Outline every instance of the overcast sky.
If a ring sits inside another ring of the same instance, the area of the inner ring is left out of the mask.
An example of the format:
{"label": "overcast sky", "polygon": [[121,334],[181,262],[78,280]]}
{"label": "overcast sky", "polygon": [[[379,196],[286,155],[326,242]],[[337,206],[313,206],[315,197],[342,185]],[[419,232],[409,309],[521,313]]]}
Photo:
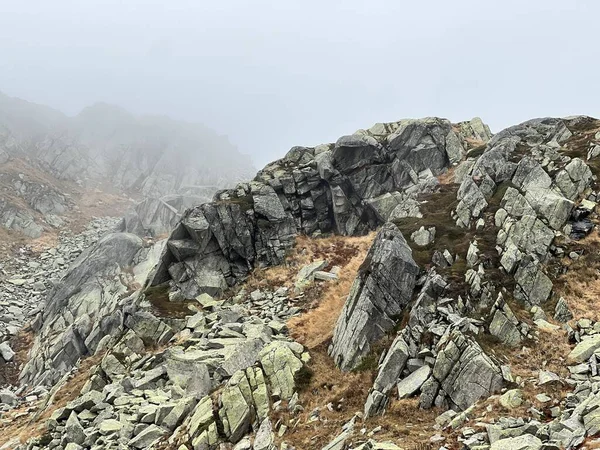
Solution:
{"label": "overcast sky", "polygon": [[137,113],[165,114],[175,118],[201,122],[230,137],[243,153],[252,154],[257,166],[282,156],[292,145],[316,145],[382,121],[391,121],[406,117],[441,116],[458,122],[479,115],[495,130],[538,116],[581,114],[600,116],[600,0],[447,1],[359,0],[120,0],[0,0],[0,92],[52,106],[70,115],[97,101],[115,103]]}

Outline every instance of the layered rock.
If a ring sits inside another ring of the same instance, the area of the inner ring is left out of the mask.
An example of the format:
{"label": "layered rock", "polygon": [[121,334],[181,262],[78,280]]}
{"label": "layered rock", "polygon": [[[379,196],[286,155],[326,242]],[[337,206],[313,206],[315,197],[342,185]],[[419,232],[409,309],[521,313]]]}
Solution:
{"label": "layered rock", "polygon": [[118,230],[122,232],[132,233],[141,236],[158,236],[166,234],[170,232],[180,220],[185,210],[193,206],[210,201],[210,195],[188,195],[169,195],[159,198],[148,198],[139,203],[131,211],[127,212],[119,225]]}
{"label": "layered rock", "polygon": [[411,300],[415,283],[419,270],[412,257],[412,252],[406,241],[396,226],[388,222],[379,232],[357,275],[335,328],[331,347],[329,353],[341,370],[350,370],[356,367],[364,356],[370,351],[371,345],[392,329]]}
{"label": "layered rock", "polygon": [[[419,120],[406,120],[390,124],[380,124],[367,131],[362,129],[353,135],[341,137],[335,144],[322,145],[314,148],[295,147],[282,159],[270,164],[258,173],[253,182],[241,184],[235,189],[217,193],[213,202],[188,210],[171,235],[169,244],[153,284],[159,284],[172,279],[186,298],[203,292],[216,293],[244,278],[253,267],[279,264],[297,234],[315,234],[332,232],[344,235],[360,235],[379,226],[393,213],[397,216],[419,214],[414,195],[430,191],[438,184],[436,177],[463,156],[468,145],[464,140],[473,138],[443,119],[430,118]],[[173,246],[183,245],[190,250],[184,254],[172,250]],[[392,196],[389,202],[384,196]]]}
{"label": "layered rock", "polygon": [[[133,326],[137,323],[136,316],[127,317],[119,306],[134,299],[154,266],[162,248],[161,244],[146,248],[141,238],[131,234],[117,233],[107,235],[80,255],[57,285],[48,295],[46,307],[34,325],[37,336],[28,361],[21,375],[22,383],[53,384],[82,358],[93,354],[106,343],[106,339],[117,338],[123,331],[126,320]],[[159,333],[150,337],[159,341],[166,338]]]}
{"label": "layered rock", "polygon": [[411,307],[408,322],[393,342],[380,365],[377,376],[365,404],[365,413],[367,417],[383,413],[390,399],[394,397],[393,388],[397,390],[396,398],[402,398],[416,394],[420,395],[419,405],[425,409],[434,406],[464,410],[481,398],[487,397],[501,388],[504,383],[500,367],[469,335],[483,333],[483,322],[465,317],[469,309],[461,299],[444,297],[448,284],[434,271],[429,273],[419,295]]}

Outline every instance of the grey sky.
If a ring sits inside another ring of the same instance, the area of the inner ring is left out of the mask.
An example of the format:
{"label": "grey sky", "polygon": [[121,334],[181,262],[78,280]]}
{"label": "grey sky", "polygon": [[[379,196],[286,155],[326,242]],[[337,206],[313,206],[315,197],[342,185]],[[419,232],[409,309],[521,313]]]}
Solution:
{"label": "grey sky", "polygon": [[228,136],[243,152],[251,154],[258,166],[283,155],[292,145],[315,145],[380,121],[435,115],[458,121],[479,115],[495,130],[536,116],[582,114],[600,116],[600,39],[598,33],[600,2],[593,0],[448,1],[356,0],[219,0],[101,0],[0,0],[0,91],[75,114],[83,107],[97,101],[112,102],[138,113],[166,114],[175,118],[201,122]]}

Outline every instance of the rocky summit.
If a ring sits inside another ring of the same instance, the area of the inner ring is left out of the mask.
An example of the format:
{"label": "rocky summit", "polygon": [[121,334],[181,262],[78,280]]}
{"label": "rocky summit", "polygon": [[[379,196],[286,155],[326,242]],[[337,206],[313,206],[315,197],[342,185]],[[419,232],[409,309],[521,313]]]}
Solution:
{"label": "rocky summit", "polygon": [[[41,249],[27,244],[2,264],[0,307],[0,449],[336,450],[430,448],[485,450],[595,448],[600,444],[600,320],[600,246],[598,206],[600,199],[600,121],[588,116],[534,119],[494,134],[479,118],[454,124],[440,117],[381,123],[316,147],[293,147],[283,158],[266,166],[250,181],[217,191],[209,202],[197,193],[169,189],[168,196],[146,198],[121,219],[95,218],[82,232],[65,232]],[[61,192],[40,198],[26,188],[40,209],[59,209]]]}

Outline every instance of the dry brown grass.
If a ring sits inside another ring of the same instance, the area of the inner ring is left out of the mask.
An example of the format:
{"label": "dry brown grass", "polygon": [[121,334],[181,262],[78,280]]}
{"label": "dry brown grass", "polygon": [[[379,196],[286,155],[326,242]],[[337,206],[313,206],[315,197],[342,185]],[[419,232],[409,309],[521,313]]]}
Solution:
{"label": "dry brown grass", "polygon": [[[329,282],[323,285],[315,307],[300,316],[292,318],[288,323],[290,334],[293,338],[310,349],[326,344],[331,338],[336,323],[352,284],[374,238],[374,232],[366,236],[346,238],[338,237],[332,238],[332,243],[315,241],[302,246],[309,251],[303,251],[304,255],[310,254],[312,259],[322,258],[332,261],[331,265],[337,265],[341,267],[339,281]],[[344,248],[345,252],[337,253]]]}
{"label": "dry brown grass", "polygon": [[13,360],[11,362],[7,363],[3,361],[0,362],[0,384],[17,385],[19,372],[21,367],[27,360],[28,354],[33,342],[34,337],[32,331],[26,331],[23,329],[8,342],[15,353]]}
{"label": "dry brown grass", "polygon": [[[341,430],[341,426],[353,417],[355,412],[362,411],[368,390],[372,383],[372,374],[367,372],[353,373],[344,373],[339,370],[328,355],[325,345],[310,351],[312,359],[309,366],[314,374],[300,396],[299,402],[305,410],[297,416],[293,416],[284,408],[280,411],[274,413],[274,422],[279,420],[290,427],[282,439],[293,446],[300,449],[321,448],[334,438]],[[320,421],[308,423],[309,414],[316,408],[320,408]],[[335,411],[328,411],[327,403],[332,403]]]}
{"label": "dry brown grass", "polygon": [[556,293],[564,297],[575,318],[587,318],[594,321],[600,321],[600,236],[596,230],[580,241],[572,241],[566,247],[566,253],[574,251],[582,254],[576,261],[564,256],[560,262],[567,271],[558,277],[554,284]]}
{"label": "dry brown grass", "polygon": [[104,351],[93,356],[83,360],[77,372],[60,387],[54,396],[51,403],[42,410],[44,403],[43,401],[30,406],[26,406],[10,411],[0,422],[0,447],[15,438],[18,438],[21,443],[27,442],[30,439],[42,436],[47,430],[47,421],[56,410],[65,406],[79,395],[83,387],[90,377],[91,372],[104,356]]}
{"label": "dry brown grass", "polygon": [[[286,424],[289,428],[281,440],[300,449],[321,449],[341,432],[341,427],[353,417],[355,413],[363,411],[365,401],[375,375],[375,371],[351,372],[341,372],[327,354],[325,345],[311,350],[312,359],[309,366],[314,373],[308,385],[300,395],[300,403],[305,411],[294,417],[284,408],[274,414],[273,420]],[[413,448],[426,443],[435,432],[433,428],[435,417],[442,412],[436,409],[422,410],[418,408],[418,399],[395,400],[391,402],[385,415],[371,418],[365,421],[357,420],[353,440],[364,440],[365,436],[360,435],[360,429],[364,427],[368,432],[380,426],[381,430],[374,437],[379,441],[388,441],[393,442],[405,448]],[[318,407],[320,420],[309,423],[310,413]],[[334,408],[332,412],[326,407],[330,402]]]}
{"label": "dry brown grass", "polygon": [[305,265],[319,259],[324,259],[329,263],[326,270],[336,266],[345,267],[352,259],[369,247],[374,237],[374,232],[365,236],[355,237],[346,237],[334,235],[325,237],[313,238],[302,235],[297,237],[294,247],[290,250],[283,265],[265,268],[256,268],[244,283],[243,288],[250,292],[255,289],[276,288],[283,286],[292,287],[299,270]]}
{"label": "dry brown grass", "polygon": [[448,170],[437,177],[438,181],[441,185],[450,185],[455,183],[455,167],[450,167]]}

